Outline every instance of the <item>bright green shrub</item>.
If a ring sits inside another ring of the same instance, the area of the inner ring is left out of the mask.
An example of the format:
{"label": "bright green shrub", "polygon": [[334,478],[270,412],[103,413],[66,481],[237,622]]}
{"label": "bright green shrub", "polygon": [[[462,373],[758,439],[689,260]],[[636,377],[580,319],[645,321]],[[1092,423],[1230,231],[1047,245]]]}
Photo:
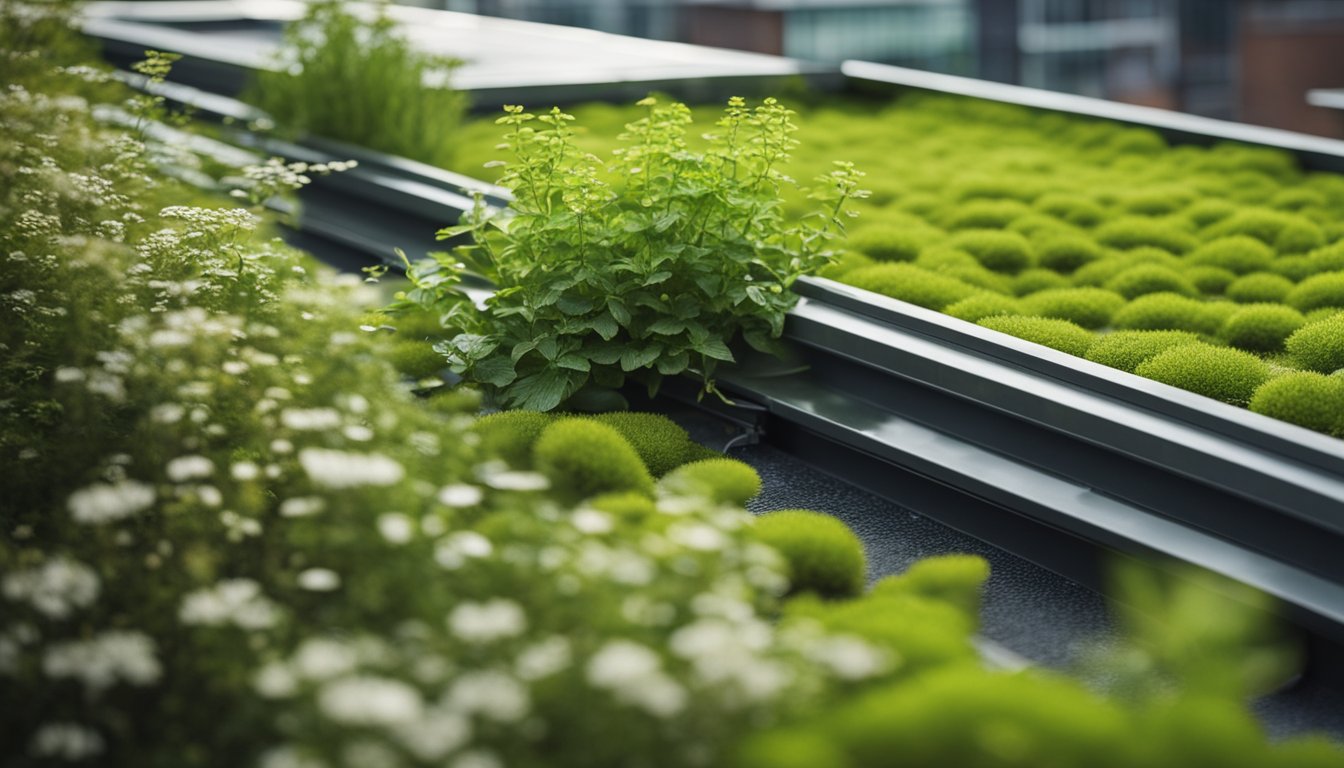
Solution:
{"label": "bright green shrub", "polygon": [[1074,355],[1082,356],[1094,341],[1094,335],[1085,329],[1065,320],[1017,315],[1009,316],[987,317],[977,322],[981,326]]}
{"label": "bright green shrub", "polygon": [[1286,277],[1268,272],[1256,272],[1240,277],[1227,287],[1225,294],[1228,298],[1241,303],[1281,302],[1294,287],[1293,282]]}
{"label": "bright green shrub", "polygon": [[1127,299],[1133,299],[1144,295],[1167,292],[1190,296],[1198,293],[1196,287],[1182,274],[1171,268],[1155,264],[1141,264],[1120,272],[1105,283],[1105,288],[1118,294]]}
{"label": "bright green shrub", "polygon": [[1323,307],[1304,313],[1308,323],[1313,323],[1322,320],[1344,313],[1344,307]]}
{"label": "bright green shrub", "polygon": [[1184,275],[1195,287],[1200,293],[1211,296],[1224,294],[1229,286],[1238,279],[1236,274],[1228,270],[1217,267],[1207,266],[1197,266],[1184,269]]}
{"label": "bright green shrub", "polygon": [[1105,209],[1088,199],[1074,194],[1051,193],[1043,195],[1034,202],[1035,208],[1060,220],[1081,227],[1092,227],[1102,222],[1106,217]]}
{"label": "bright green shrub", "polygon": [[1033,258],[1030,243],[1022,236],[1016,233],[987,230],[969,230],[951,237],[950,245],[968,252],[988,269],[998,272],[1014,274],[1032,265]]}
{"label": "bright green shrub", "polygon": [[856,230],[847,237],[845,243],[850,249],[860,252],[879,261],[913,261],[926,246],[930,245],[931,239],[927,232],[899,226],[876,224]]}
{"label": "bright green shrub", "polygon": [[1205,229],[1203,233],[1206,239],[1221,238],[1236,235],[1246,235],[1274,248],[1280,254],[1304,253],[1324,244],[1324,235],[1320,228],[1308,219],[1298,215],[1264,209],[1250,209],[1240,211]]}
{"label": "bright green shrub", "polygon": [[1149,330],[1133,331],[1119,331],[1103,335],[1088,349],[1085,356],[1092,361],[1131,373],[1143,362],[1170,348],[1195,344],[1200,338],[1192,333],[1181,331]]}
{"label": "bright green shrub", "polygon": [[1220,337],[1231,346],[1249,351],[1267,353],[1282,350],[1285,340],[1306,322],[1302,314],[1291,308],[1272,303],[1245,305],[1226,320],[1220,332]]}
{"label": "bright green shrub", "polygon": [[1134,371],[1139,375],[1234,405],[1245,406],[1258,386],[1270,377],[1269,367],[1257,357],[1247,352],[1203,344],[1195,344],[1167,349],[1139,365]]}
{"label": "bright green shrub", "polygon": [[841,521],[823,513],[805,510],[785,510],[768,513],[757,518],[755,528],[756,535],[765,543],[778,550],[787,562],[791,594],[810,592],[825,598],[851,597],[860,593],[865,583],[866,563],[862,545],[857,536]]}
{"label": "bright green shrub", "polygon": [[654,485],[653,480],[639,455],[616,429],[586,418],[561,418],[545,428],[533,446],[533,463],[537,470],[549,479],[553,493],[567,503],[575,503],[599,494],[628,491],[652,495]]}
{"label": "bright green shrub", "polygon": [[744,506],[761,491],[761,480],[759,474],[749,465],[741,461],[721,456],[689,462],[668,473],[659,483],[660,490],[677,495],[691,495],[704,497],[720,503]]}
{"label": "bright green shrub", "polygon": [[1144,246],[1159,248],[1173,254],[1180,255],[1192,250],[1196,247],[1197,242],[1194,237],[1173,224],[1152,219],[1131,217],[1111,221],[1101,226],[1097,231],[1097,241],[1103,245],[1123,250],[1129,250]]}
{"label": "bright green shrub", "polygon": [[1252,411],[1323,433],[1344,436],[1344,379],[1315,372],[1294,372],[1268,380],[1255,391],[1249,406]]}
{"label": "bright green shrub", "polygon": [[613,412],[594,415],[592,419],[615,429],[636,451],[652,476],[656,478],[687,462],[693,442],[686,430],[664,415],[644,412]]}
{"label": "bright green shrub", "polygon": [[1028,213],[1031,209],[1019,201],[1007,199],[999,200],[976,200],[957,207],[946,220],[945,225],[948,230],[983,229],[1001,229],[1006,227],[1016,219]]}
{"label": "bright green shrub", "polygon": [[996,293],[988,292],[983,292],[954,303],[944,308],[943,312],[954,317],[971,322],[977,322],[985,317],[1004,315],[1023,314],[1017,299]]}
{"label": "bright green shrub", "polygon": [[1344,314],[1335,314],[1303,326],[1287,339],[1285,347],[1297,364],[1306,369],[1326,373],[1331,373],[1344,367]]}
{"label": "bright green shrub", "polygon": [[1022,314],[1067,320],[1085,328],[1095,329],[1107,325],[1116,311],[1126,304],[1122,296],[1112,291],[1089,287],[1045,290],[1035,293],[1020,300]]}
{"label": "bright green shrub", "polygon": [[1258,240],[1245,235],[1237,235],[1210,241],[1198,247],[1185,258],[1190,264],[1219,267],[1240,274],[1262,271],[1268,269],[1274,258],[1274,252],[1269,246]]}
{"label": "bright green shrub", "polygon": [[927,558],[917,561],[901,574],[883,578],[874,585],[872,593],[877,596],[908,594],[943,602],[957,607],[974,623],[978,623],[983,586],[990,573],[989,564],[984,558],[976,555],[954,554]]}
{"label": "bright green shrub", "polygon": [[1100,287],[1119,274],[1136,266],[1145,265],[1157,265],[1179,270],[1183,263],[1180,259],[1161,249],[1149,247],[1139,247],[1127,252],[1113,254],[1084,265],[1073,274],[1072,279],[1076,285]]}
{"label": "bright green shrub", "polygon": [[478,437],[480,449],[484,455],[497,456],[516,468],[530,468],[532,464],[532,449],[538,437],[555,420],[551,415],[527,410],[514,410],[495,413],[480,417],[471,428]]}
{"label": "bright green shrub", "polygon": [[817,271],[818,276],[835,280],[842,280],[844,276],[853,271],[861,268],[871,266],[877,263],[874,259],[858,251],[846,250],[841,252],[828,264]]}
{"label": "bright green shrub", "polygon": [[444,357],[433,349],[433,344],[421,341],[401,340],[393,343],[389,352],[389,360],[398,371],[414,379],[422,379],[432,377],[446,367],[447,363]]}
{"label": "bright green shrub", "polygon": [[821,765],[830,768],[853,768],[837,742],[826,734],[807,728],[759,732],[746,738],[739,747],[731,763],[731,768],[816,768]]}
{"label": "bright green shrub", "polygon": [[1068,279],[1049,269],[1033,268],[1024,271],[1013,277],[1011,282],[1012,294],[1019,296],[1026,296],[1040,291],[1069,287]]}
{"label": "bright green shrub", "polygon": [[1344,272],[1319,274],[1305,279],[1291,290],[1285,298],[1285,302],[1303,312],[1307,312],[1322,307],[1344,307]]}
{"label": "bright green shrub", "polygon": [[1117,329],[1136,330],[1181,330],[1211,335],[1217,332],[1228,315],[1235,310],[1236,305],[1230,305],[1229,309],[1221,309],[1210,303],[1170,293],[1148,294],[1132,301],[1113,316],[1112,323]]}
{"label": "bright green shrub", "polygon": [[962,180],[953,184],[951,195],[953,199],[960,203],[965,203],[978,200],[1012,200],[1031,202],[1040,194],[1039,189],[1035,188],[1025,179],[1019,176],[989,176]]}
{"label": "bright green shrub", "polygon": [[933,273],[910,264],[882,264],[871,267],[857,269],[845,276],[845,282],[856,287],[933,309],[939,309],[980,292],[980,289],[954,278]]}

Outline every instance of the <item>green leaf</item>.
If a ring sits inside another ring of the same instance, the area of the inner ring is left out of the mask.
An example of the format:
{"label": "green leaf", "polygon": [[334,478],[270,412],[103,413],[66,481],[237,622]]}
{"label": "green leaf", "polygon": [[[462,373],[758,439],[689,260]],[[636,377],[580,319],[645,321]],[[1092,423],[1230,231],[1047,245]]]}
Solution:
{"label": "green leaf", "polygon": [[591,323],[592,329],[600,335],[605,340],[610,340],[617,335],[619,328],[615,320],[607,312],[594,317]]}
{"label": "green leaf", "polygon": [[594,302],[590,299],[582,297],[566,296],[560,296],[556,302],[556,306],[562,312],[568,315],[582,315],[592,310]]}
{"label": "green leaf", "polygon": [[514,405],[527,410],[546,411],[552,410],[562,402],[569,393],[569,375],[560,369],[548,368],[535,374],[522,378],[510,387],[509,394]]}
{"label": "green leaf", "polygon": [[655,322],[648,327],[648,332],[663,335],[674,335],[680,333],[686,329],[686,322],[673,318],[664,318]]}
{"label": "green leaf", "polygon": [[620,359],[625,347],[616,343],[602,342],[586,344],[582,352],[589,360],[600,365],[610,365],[615,363]]}
{"label": "green leaf", "polygon": [[650,366],[658,357],[663,350],[663,346],[659,344],[652,344],[642,348],[628,348],[620,355],[620,364],[623,371],[629,372]]}
{"label": "green leaf", "polygon": [[622,326],[628,326],[631,321],[631,315],[625,304],[621,299],[613,297],[607,300],[607,308],[612,317]]}
{"label": "green leaf", "polygon": [[502,356],[495,356],[478,362],[471,370],[473,377],[477,380],[502,388],[512,383],[517,376],[513,361]]}
{"label": "green leaf", "polygon": [[658,284],[664,282],[672,276],[672,272],[665,270],[660,270],[650,275],[643,280],[643,285],[648,286]]}
{"label": "green leaf", "polygon": [[463,359],[470,361],[478,360],[484,358],[496,349],[499,344],[488,337],[476,334],[464,333],[454,336],[450,341],[451,349],[460,354]]}
{"label": "green leaf", "polygon": [[722,339],[715,337],[711,337],[694,344],[692,348],[696,351],[710,358],[734,363],[735,359],[725,343]]}
{"label": "green leaf", "polygon": [[676,375],[686,370],[689,366],[690,360],[689,355],[686,351],[682,351],[675,354],[659,358],[656,366],[659,373],[665,375]]}
{"label": "green leaf", "polygon": [[576,353],[569,353],[560,356],[556,363],[560,367],[578,371],[587,372],[591,370],[591,365],[589,360],[581,355]]}

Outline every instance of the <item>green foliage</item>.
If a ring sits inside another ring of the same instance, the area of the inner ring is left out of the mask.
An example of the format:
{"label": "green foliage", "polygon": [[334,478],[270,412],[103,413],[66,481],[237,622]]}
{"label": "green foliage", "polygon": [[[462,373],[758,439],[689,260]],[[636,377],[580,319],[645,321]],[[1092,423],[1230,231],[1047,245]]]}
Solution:
{"label": "green foliage", "polygon": [[533,446],[542,433],[554,420],[550,415],[533,411],[515,410],[489,414],[478,419],[472,427],[479,440],[479,445],[487,455],[497,456],[516,468],[531,468]]}
{"label": "green foliage", "polygon": [[[793,113],[772,99],[751,110],[739,98],[730,100],[705,151],[691,151],[685,137],[692,113],[682,104],[660,106],[652,97],[641,102],[647,113],[620,135],[621,148],[609,163],[575,149],[573,118],[557,109],[538,116],[510,106],[499,122],[507,131],[504,145],[512,156],[500,181],[515,196],[506,214],[493,215],[480,204],[463,225],[443,230],[441,237],[470,233],[475,244],[413,266],[408,272],[417,289],[402,296],[402,306],[450,303],[449,318],[465,331],[440,346],[455,371],[493,391],[505,405],[549,411],[590,383],[616,388],[629,376],[656,388],[662,377],[694,371],[710,393],[717,364],[735,359],[729,345],[739,338],[758,350],[770,351],[796,298],[788,289],[796,278],[827,262],[827,241],[842,229],[846,203],[865,194],[857,188],[859,174],[849,163],[836,163],[812,193],[818,208],[796,224],[784,217],[782,191],[794,183],[780,171],[795,147]],[[459,261],[498,288],[482,311],[455,291],[455,280],[441,277],[457,270]]]}
{"label": "green foliage", "polygon": [[1294,286],[1293,282],[1286,277],[1268,272],[1255,272],[1238,278],[1226,288],[1226,297],[1240,303],[1262,303],[1269,302],[1278,303],[1283,301]]}
{"label": "green foliage", "polygon": [[1008,199],[998,200],[976,200],[965,204],[954,210],[944,223],[948,230],[958,230],[977,229],[990,230],[1006,228],[1015,220],[1029,213],[1031,209],[1020,201]]}
{"label": "green foliage", "polygon": [[1152,247],[1142,246],[1126,252],[1111,255],[1085,265],[1076,271],[1072,277],[1074,283],[1081,286],[1104,286],[1107,282],[1126,270],[1142,265],[1156,265],[1179,269],[1182,264],[1181,260],[1164,250]]}
{"label": "green foliage", "polygon": [[955,234],[948,243],[954,247],[970,253],[985,267],[996,272],[1015,274],[1032,265],[1033,255],[1030,243],[1022,236],[1016,233],[990,230],[971,230]]}
{"label": "green foliage", "polygon": [[452,160],[455,143],[450,139],[468,107],[465,95],[446,84],[460,61],[419,51],[383,11],[370,24],[334,0],[322,0],[309,5],[305,17],[286,28],[284,44],[274,70],[260,69],[246,97],[255,103],[286,130],[313,133],[433,164],[446,164]]}
{"label": "green foliage", "polygon": [[872,224],[856,230],[845,239],[845,246],[879,261],[893,261],[904,262],[913,261],[932,239],[927,233],[898,225]]}
{"label": "green foliage", "polygon": [[1092,239],[1081,235],[1056,234],[1044,239],[1037,245],[1038,262],[1041,267],[1063,274],[1069,274],[1085,264],[1101,259],[1104,252]]}
{"label": "green foliage", "polygon": [[1344,314],[1335,314],[1303,326],[1288,338],[1285,345],[1287,351],[1298,365],[1305,369],[1325,373],[1331,373],[1344,367]]}
{"label": "green foliage", "polygon": [[1344,436],[1344,379],[1315,372],[1293,372],[1272,379],[1262,384],[1255,392],[1249,404],[1251,411],[1327,434]]}
{"label": "green foliage", "polygon": [[600,494],[629,491],[651,495],[654,487],[653,480],[639,455],[615,428],[585,418],[560,418],[544,429],[533,446],[533,463],[537,470],[548,478],[555,495],[566,503],[572,504]]}
{"label": "green foliage", "polygon": [[1094,341],[1094,335],[1087,330],[1071,322],[1065,320],[1017,315],[1007,316],[985,317],[977,323],[981,326],[1074,355],[1082,356]]}
{"label": "green foliage", "polygon": [[887,577],[877,582],[873,589],[873,595],[913,595],[946,603],[958,607],[973,623],[978,622],[983,586],[989,575],[989,564],[984,558],[974,555],[942,555],[917,561],[901,574]]}
{"label": "green foliage", "polygon": [[1141,247],[1156,247],[1178,256],[1194,249],[1197,243],[1194,237],[1173,224],[1146,218],[1129,217],[1114,220],[1103,225],[1097,230],[1096,237],[1100,244],[1122,250],[1130,250]]}
{"label": "green foliage", "polygon": [[1246,352],[1204,344],[1195,344],[1167,349],[1137,366],[1134,372],[1139,375],[1234,405],[1245,406],[1258,386],[1270,377],[1269,367],[1257,357]]}
{"label": "green foliage", "polygon": [[974,323],[988,317],[1006,315],[1018,315],[1023,313],[1018,300],[1000,294],[989,292],[985,292],[976,294],[947,306],[942,310],[948,315]]}
{"label": "green foliage", "polygon": [[638,412],[614,412],[596,415],[591,418],[616,430],[636,451],[652,476],[657,478],[689,461],[695,446],[686,430],[664,415]]}
{"label": "green foliage", "polygon": [[435,351],[432,344],[426,342],[407,340],[393,342],[389,355],[389,360],[398,371],[414,379],[422,379],[434,376],[447,365],[442,355]]}
{"label": "green foliage", "polygon": [[1131,373],[1142,363],[1170,348],[1195,344],[1200,338],[1192,333],[1181,331],[1149,330],[1119,331],[1103,335],[1086,351],[1086,359]]}
{"label": "green foliage", "polygon": [[1344,308],[1344,272],[1318,274],[1304,280],[1293,288],[1284,299],[1286,303],[1300,311],[1305,312],[1324,307]]}
{"label": "green foliage", "polygon": [[1040,196],[1034,203],[1035,208],[1064,222],[1081,227],[1093,227],[1105,220],[1106,216],[1105,210],[1093,201],[1073,194],[1052,193]]}
{"label": "green foliage", "polygon": [[1133,299],[1145,295],[1157,293],[1174,293],[1184,295],[1195,295],[1199,291],[1185,276],[1171,268],[1155,264],[1142,264],[1123,270],[1105,283],[1105,288],[1118,294],[1127,299]]}
{"label": "green foliage", "polygon": [[1019,296],[1025,296],[1046,290],[1053,289],[1067,288],[1070,284],[1067,278],[1051,270],[1038,268],[1031,268],[1024,271],[1013,277],[1011,285],[1013,294]]}
{"label": "green foliage", "polygon": [[1211,335],[1216,334],[1228,316],[1236,309],[1236,305],[1228,303],[1225,309],[1216,303],[1205,302],[1171,293],[1149,294],[1134,300],[1115,314],[1113,324],[1116,328],[1130,330],[1180,330]]}
{"label": "green foliage", "polygon": [[1272,247],[1280,254],[1305,253],[1324,244],[1324,235],[1318,226],[1302,216],[1264,209],[1241,210],[1204,230],[1205,239],[1229,237],[1235,235],[1246,235]]}
{"label": "green foliage", "polygon": [[1196,266],[1185,269],[1184,275],[1201,294],[1213,296],[1224,294],[1230,285],[1239,279],[1236,274],[1228,270],[1217,267],[1207,266]]}
{"label": "green foliage", "polygon": [[[856,599],[826,600],[814,594],[806,594],[792,598],[786,603],[783,623],[786,628],[795,622],[805,622],[823,627],[839,635],[860,639],[882,654],[893,675],[907,677],[944,666],[976,663],[976,652],[970,637],[977,623],[976,618],[967,615],[960,606],[908,592],[893,591],[881,594],[870,593]],[[855,656],[862,646],[851,651]]]}
{"label": "green foliage", "polygon": [[853,286],[933,309],[940,309],[981,292],[979,288],[954,278],[934,273],[910,264],[883,264],[856,270],[846,275],[846,281]]}
{"label": "green foliage", "polygon": [[841,252],[835,256],[832,262],[820,268],[817,272],[817,276],[835,280],[844,280],[848,274],[858,269],[871,266],[877,263],[874,259],[858,251],[848,250]]}
{"label": "green foliage", "polygon": [[1220,267],[1238,274],[1246,274],[1268,269],[1274,258],[1274,252],[1269,246],[1254,238],[1244,235],[1233,235],[1208,242],[1198,247],[1185,258],[1188,262],[1196,265]]}
{"label": "green foliage", "polygon": [[805,510],[782,510],[768,513],[756,519],[755,534],[764,542],[779,552],[786,560],[790,583],[790,594],[812,593],[825,598],[841,598],[854,596],[862,591],[865,581],[866,563],[861,542],[843,522],[823,513]]}
{"label": "green foliage", "polygon": [[1112,291],[1097,288],[1086,287],[1082,288],[1064,288],[1040,291],[1020,300],[1021,314],[1067,320],[1085,328],[1095,329],[1108,325],[1112,316],[1125,304],[1124,297]]}
{"label": "green foliage", "polygon": [[1283,350],[1285,340],[1305,323],[1303,315],[1295,310],[1278,304],[1252,304],[1238,310],[1226,320],[1220,332],[1220,337],[1231,346],[1249,351],[1267,353]]}
{"label": "green foliage", "polygon": [[744,506],[761,491],[761,480],[759,474],[749,465],[741,461],[720,456],[692,461],[667,474],[658,485],[661,490],[678,495],[699,496],[716,502]]}

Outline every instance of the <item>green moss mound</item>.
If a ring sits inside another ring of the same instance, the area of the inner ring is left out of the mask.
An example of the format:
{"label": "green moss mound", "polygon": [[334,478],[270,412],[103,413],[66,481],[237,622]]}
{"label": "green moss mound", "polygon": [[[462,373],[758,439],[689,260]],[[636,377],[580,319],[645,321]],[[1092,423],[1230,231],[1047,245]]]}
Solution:
{"label": "green moss mound", "polygon": [[989,564],[984,558],[976,555],[957,554],[924,558],[916,562],[903,573],[880,580],[873,588],[873,595],[898,595],[909,594],[947,603],[960,609],[971,622],[978,623],[983,587],[990,574]]}
{"label": "green moss mound", "polygon": [[401,340],[393,343],[388,355],[389,360],[398,372],[415,379],[429,378],[439,373],[447,364],[444,356],[434,350],[432,344],[426,342],[409,340]]}
{"label": "green moss mound", "polygon": [[1165,350],[1137,367],[1135,372],[1139,375],[1234,405],[1246,406],[1255,390],[1270,377],[1270,369],[1261,359],[1247,352],[1204,344],[1195,344]]}
{"label": "green moss mound", "polygon": [[1204,230],[1206,238],[1210,239],[1242,235],[1254,238],[1271,247],[1280,254],[1306,253],[1324,244],[1324,232],[1310,220],[1298,215],[1265,209],[1249,209],[1240,211]]}
{"label": "green moss mound", "polygon": [[879,261],[894,261],[898,262],[913,261],[925,247],[929,245],[930,239],[927,234],[904,227],[892,225],[875,224],[853,232],[846,240],[847,247]]}
{"label": "green moss mound", "polygon": [[532,448],[540,434],[554,421],[553,415],[525,410],[515,410],[495,413],[484,416],[476,421],[471,430],[479,437],[479,445],[482,455],[496,456],[517,468],[532,468]]}
{"label": "green moss mound", "polygon": [[899,660],[896,672],[909,677],[944,665],[974,662],[977,654],[969,638],[975,627],[975,621],[956,605],[910,593],[868,594],[858,598],[840,601],[825,601],[810,593],[790,599],[785,605],[784,624],[799,620],[821,625],[830,632],[860,639]]}
{"label": "green moss mound", "polygon": [[1219,267],[1240,274],[1245,274],[1268,269],[1273,261],[1275,254],[1273,249],[1257,239],[1244,235],[1236,235],[1214,240],[1198,247],[1186,257],[1188,262],[1195,265]]}
{"label": "green moss mound", "polygon": [[1203,228],[1229,217],[1237,211],[1237,206],[1224,200],[1212,199],[1205,199],[1194,203],[1181,212],[1181,217],[1192,223],[1196,227]]}
{"label": "green moss mound", "polygon": [[627,491],[601,494],[590,498],[585,502],[587,506],[625,520],[637,522],[652,517],[656,512],[656,506],[652,498],[640,492]]}
{"label": "green moss mound", "polygon": [[591,416],[594,420],[613,428],[634,448],[649,471],[656,479],[688,461],[694,444],[686,430],[664,415],[644,412],[613,412]]}
{"label": "green moss mound", "polygon": [[1036,200],[1033,205],[1038,210],[1064,222],[1081,227],[1094,227],[1106,218],[1105,210],[1095,202],[1079,195],[1052,193],[1043,195]]}
{"label": "green moss mound", "polygon": [[654,487],[653,480],[637,452],[614,428],[586,418],[561,418],[544,429],[533,447],[533,465],[550,480],[553,493],[563,501],[571,504],[599,494],[627,491],[651,495]]}
{"label": "green moss mound", "polygon": [[1141,364],[1167,349],[1199,343],[1199,337],[1195,334],[1182,331],[1141,330],[1137,331],[1119,331],[1101,336],[1086,352],[1086,359],[1131,373]]}
{"label": "green moss mound", "polygon": [[659,484],[659,490],[675,495],[693,495],[711,499],[716,502],[744,506],[761,491],[761,480],[759,474],[749,465],[734,459],[720,456],[694,461],[684,465],[666,475]]}
{"label": "green moss mound", "polygon": [[1291,308],[1276,304],[1252,304],[1239,309],[1226,320],[1220,332],[1220,338],[1231,346],[1254,352],[1270,353],[1282,350],[1286,339],[1306,322],[1302,314]]}
{"label": "green moss mound", "polygon": [[1144,246],[1123,253],[1113,254],[1086,265],[1076,271],[1072,277],[1075,285],[1100,287],[1121,273],[1140,265],[1150,264],[1168,267],[1174,270],[1179,270],[1183,263],[1179,258],[1159,248]]}
{"label": "green moss mound", "polygon": [[1238,278],[1236,274],[1223,268],[1208,266],[1196,266],[1185,269],[1184,275],[1199,292],[1205,295],[1214,296],[1224,294],[1231,284],[1235,282]]}
{"label": "green moss mound", "polygon": [[1344,379],[1315,372],[1294,372],[1267,381],[1255,391],[1249,406],[1252,411],[1323,433],[1344,437]]}
{"label": "green moss mound", "polygon": [[882,264],[856,270],[846,276],[846,282],[856,287],[932,309],[939,309],[978,293],[981,289],[954,278],[934,273],[913,265],[905,264]]}
{"label": "green moss mound", "polygon": [[1125,305],[1125,300],[1120,294],[1098,288],[1084,287],[1055,289],[1037,292],[1021,300],[1022,314],[1067,320],[1084,328],[1099,328],[1107,325],[1116,311]]}
{"label": "green moss mound", "polygon": [[1022,314],[1021,307],[1016,299],[1000,294],[989,292],[983,292],[969,297],[944,308],[945,313],[954,317],[971,322],[976,322],[987,317],[1018,314]]}
{"label": "green moss mound", "polygon": [[1011,284],[1011,292],[1017,296],[1025,296],[1046,290],[1070,287],[1068,279],[1057,273],[1048,269],[1032,268],[1024,271],[1013,277]]}
{"label": "green moss mound", "polygon": [[1117,312],[1113,318],[1113,324],[1117,329],[1132,330],[1180,330],[1212,335],[1217,332],[1228,315],[1235,310],[1235,305],[1230,305],[1228,309],[1219,308],[1209,303],[1171,293],[1149,294],[1134,300]]}
{"label": "green moss mound", "polygon": [[1314,274],[1330,272],[1344,272],[1344,242],[1338,242],[1312,252],[1306,258],[1305,269]]}
{"label": "green moss mound", "polygon": [[1315,274],[1309,258],[1305,256],[1286,256],[1279,258],[1274,262],[1269,271],[1285,277],[1294,282],[1302,281]]}
{"label": "green moss mound", "polygon": [[729,768],[817,768],[822,765],[831,768],[853,768],[839,744],[828,735],[812,730],[777,730],[757,733],[748,737],[738,747]]}
{"label": "green moss mound", "polygon": [[949,215],[945,223],[946,228],[950,230],[985,229],[997,229],[1006,228],[1015,220],[1029,213],[1031,209],[1023,203],[1015,200],[976,200],[960,206]]}
{"label": "green moss mound", "polygon": [[1148,294],[1167,292],[1185,295],[1195,295],[1199,290],[1184,276],[1175,270],[1164,266],[1153,264],[1146,264],[1132,267],[1119,273],[1105,283],[1105,288],[1130,300]]}
{"label": "green moss mound", "polygon": [[1087,264],[1103,257],[1104,252],[1092,239],[1081,235],[1053,234],[1043,238],[1037,246],[1038,263],[1041,267],[1064,274],[1068,274]]}
{"label": "green moss mound", "polygon": [[755,531],[761,540],[780,552],[787,563],[792,594],[810,592],[826,598],[850,597],[861,593],[865,582],[866,564],[862,545],[857,536],[840,520],[822,513],[805,510],[785,510],[766,514],[756,520]]}
{"label": "green moss mound", "polygon": [[981,326],[1077,356],[1082,356],[1094,341],[1094,335],[1089,331],[1071,322],[1058,319],[1014,315],[1012,316],[987,317],[977,323]]}
{"label": "green moss mound", "polygon": [[988,230],[970,230],[957,234],[949,240],[952,246],[970,253],[981,265],[995,272],[1014,274],[1032,265],[1033,257],[1031,246],[1024,236],[1016,233]]}
{"label": "green moss mound", "polygon": [[818,270],[818,276],[835,280],[842,280],[849,273],[861,268],[871,266],[877,263],[875,259],[863,253],[853,250],[847,250],[837,254],[830,263]]}
{"label": "green moss mound", "polygon": [[1284,276],[1268,272],[1256,272],[1240,277],[1228,286],[1225,294],[1228,298],[1241,303],[1281,303],[1295,286],[1293,282]]}
{"label": "green moss mound", "polygon": [[1331,373],[1344,367],[1344,314],[1335,314],[1323,319],[1312,322],[1299,329],[1288,338],[1285,344],[1286,350],[1299,365],[1308,370],[1324,373]]}
{"label": "green moss mound", "polygon": [[1285,298],[1286,303],[1303,312],[1325,307],[1344,307],[1344,272],[1315,275],[1306,279],[1293,288]]}
{"label": "green moss mound", "polygon": [[1144,246],[1159,248],[1172,254],[1181,255],[1196,248],[1197,242],[1193,236],[1176,225],[1158,220],[1134,217],[1127,217],[1104,224],[1097,231],[1097,241],[1103,245],[1122,250],[1129,250]]}

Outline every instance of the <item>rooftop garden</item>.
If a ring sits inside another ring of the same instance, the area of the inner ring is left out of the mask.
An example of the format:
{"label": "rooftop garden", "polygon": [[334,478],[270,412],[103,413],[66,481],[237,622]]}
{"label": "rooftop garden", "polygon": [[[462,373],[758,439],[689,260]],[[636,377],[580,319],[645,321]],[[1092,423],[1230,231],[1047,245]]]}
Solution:
{"label": "rooftop garden", "polygon": [[[535,307],[498,299],[479,313],[443,299],[457,267],[437,258],[420,264],[389,311],[385,286],[334,272],[282,243],[261,201],[349,167],[272,163],[232,172],[235,195],[205,193],[173,179],[199,160],[144,128],[170,117],[158,98],[129,94],[97,67],[56,6],[0,1],[0,48],[7,84],[0,97],[0,453],[0,761],[7,765],[358,767],[636,766],[875,767],[899,759],[924,766],[1340,765],[1340,748],[1320,737],[1269,742],[1245,706],[1297,669],[1296,651],[1264,617],[1265,599],[1224,584],[1167,583],[1144,571],[1121,572],[1124,638],[1097,653],[1097,673],[1075,678],[1041,670],[1006,671],[985,665],[975,647],[985,561],[968,555],[931,558],[873,584],[856,536],[834,518],[809,509],[746,513],[762,482],[751,467],[694,443],[680,426],[659,414],[483,409],[483,391],[502,399],[525,376],[618,364],[592,355],[567,365],[554,327],[509,349],[512,380],[471,327],[453,327],[458,360],[427,354],[453,323],[488,323],[492,335]],[[743,157],[743,169],[773,182],[751,187],[721,165],[689,185],[697,197],[731,189],[711,232],[737,248],[722,269],[763,270],[781,282],[826,238],[855,189],[851,167],[825,167],[816,230],[789,225],[769,158],[792,151],[786,109],[731,103],[720,127],[758,138],[751,151],[708,148],[710,163]],[[562,169],[565,118],[522,120],[537,154],[504,167],[516,191],[548,190],[510,219],[470,220],[475,264],[505,265],[549,228],[565,259],[582,265],[595,172],[545,186],[538,168]],[[677,142],[681,111],[671,105],[642,124],[649,136],[626,144],[656,165],[650,199],[676,200],[678,171],[706,161]],[[639,235],[666,251],[662,219],[642,220],[625,199],[600,231]],[[782,306],[743,295],[751,312],[724,314],[769,336]],[[717,360],[710,336],[740,327],[664,333]],[[666,345],[619,368],[641,370],[662,371]],[[139,69],[153,79],[166,76],[173,57],[152,53]],[[448,387],[441,369],[451,361],[480,385]],[[761,211],[760,232],[728,216],[742,206]],[[520,279],[512,295],[536,292],[545,282]],[[622,240],[631,260],[647,253]]]}

